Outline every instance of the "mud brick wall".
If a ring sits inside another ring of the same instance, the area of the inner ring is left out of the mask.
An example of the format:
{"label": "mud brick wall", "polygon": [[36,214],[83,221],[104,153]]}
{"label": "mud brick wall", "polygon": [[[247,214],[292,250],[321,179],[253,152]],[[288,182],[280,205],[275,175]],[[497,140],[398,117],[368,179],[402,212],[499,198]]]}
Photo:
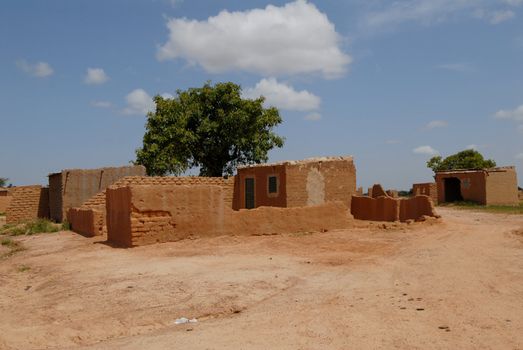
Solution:
{"label": "mud brick wall", "polygon": [[458,178],[461,184],[460,187],[462,197],[464,201],[473,201],[485,205],[487,204],[486,191],[486,175],[485,171],[480,170],[478,171],[461,171],[440,173],[436,173],[435,179],[436,179],[438,199],[438,203],[442,203],[445,202],[445,178]]}
{"label": "mud brick wall", "polygon": [[12,198],[9,192],[9,190],[5,189],[0,189],[0,213],[5,213],[9,204],[10,203]]}
{"label": "mud brick wall", "polygon": [[436,183],[416,183],[418,184],[413,184],[412,191],[413,196],[420,195],[426,195],[430,197],[432,199],[433,203],[438,203],[438,196],[437,187]]}
{"label": "mud brick wall", "polygon": [[[106,221],[106,190],[105,190],[88,199],[81,207],[68,209],[67,218],[71,225],[71,229],[76,232],[86,236],[93,236],[102,235],[107,232]],[[131,185],[200,185],[204,184],[221,186],[223,190],[223,199],[225,205],[231,207],[233,198],[234,178],[210,177],[158,177],[136,176],[129,176],[116,181],[110,188],[116,188],[123,187]]]}
{"label": "mud brick wall", "polygon": [[377,221],[397,221],[418,220],[423,216],[438,217],[434,209],[431,199],[427,196],[422,195],[406,199],[393,198],[381,196],[377,198],[373,198],[365,196],[353,196],[352,200],[351,213],[355,219]]}
{"label": "mud brick wall", "polygon": [[214,185],[159,185],[131,185],[124,187],[110,187],[107,191],[107,220],[108,240],[115,245],[127,247],[179,240],[191,237],[209,237],[221,235],[239,235],[268,234],[307,231],[319,231],[338,228],[345,228],[351,225],[347,206],[340,202],[331,202],[318,206],[295,208],[262,207],[256,209],[235,211],[229,206],[225,204],[223,187]]}
{"label": "mud brick wall", "polygon": [[66,217],[68,209],[81,206],[85,201],[125,176],[141,176],[145,175],[145,168],[142,166],[125,166],[123,167],[111,167],[95,169],[72,169],[64,170],[60,173],[53,174],[49,175],[50,197],[50,207],[51,217],[54,221],[61,222]]}
{"label": "mud brick wall", "polygon": [[385,192],[383,188],[380,184],[374,184],[371,190],[369,190],[369,197],[375,198],[384,197],[389,197],[388,193]]}
{"label": "mud brick wall", "polygon": [[49,194],[48,189],[38,185],[26,186],[15,187],[10,190],[12,198],[8,208],[6,210],[6,223],[16,223],[34,220],[38,218],[45,218],[49,217]]}
{"label": "mud brick wall", "polygon": [[[254,167],[239,168],[235,179],[234,192],[233,209],[237,210],[246,207],[245,198],[245,179],[250,178],[254,179],[255,183],[255,207],[265,206],[282,207],[287,207],[286,176],[285,165],[281,164],[276,165],[265,165]],[[273,194],[268,193],[268,182],[269,176],[277,176],[277,193]]]}
{"label": "mud brick wall", "polygon": [[518,205],[519,203],[518,193],[517,176],[516,172],[514,168],[508,168],[500,171],[488,171],[486,179],[486,201],[487,205]]}

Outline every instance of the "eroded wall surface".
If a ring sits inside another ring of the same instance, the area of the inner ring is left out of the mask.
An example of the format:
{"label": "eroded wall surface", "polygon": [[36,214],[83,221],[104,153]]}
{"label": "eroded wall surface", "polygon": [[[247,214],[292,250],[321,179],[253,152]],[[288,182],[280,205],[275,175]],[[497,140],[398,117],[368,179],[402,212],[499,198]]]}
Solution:
{"label": "eroded wall surface", "polygon": [[309,161],[289,163],[285,166],[286,174],[287,207],[299,207],[311,205],[316,205],[331,201],[341,201],[350,208],[351,204],[351,197],[356,194],[356,170],[353,161],[351,157],[341,158],[335,160],[331,159],[324,161]]}
{"label": "eroded wall surface", "polygon": [[107,220],[108,240],[113,244],[126,247],[179,240],[193,236],[204,237],[223,235],[244,235],[285,233],[305,231],[318,231],[348,227],[351,223],[346,205],[340,202],[330,202],[317,206],[294,208],[263,207],[251,210],[234,211],[231,207],[225,204],[223,187],[213,185],[182,185],[176,186],[132,185],[118,188],[111,187],[107,191]]}
{"label": "eroded wall surface", "polygon": [[120,179],[127,176],[145,176],[145,169],[143,166],[125,166],[121,167],[111,167],[95,169],[74,169],[64,170],[60,173],[49,175],[50,197],[51,219],[60,222],[65,218],[69,209],[80,206],[91,197],[103,190]]}
{"label": "eroded wall surface", "polygon": [[366,196],[353,196],[352,200],[351,213],[355,219],[377,221],[387,221],[391,222],[396,221],[418,220],[424,216],[437,217],[432,201],[429,196],[420,195],[409,198],[394,198],[382,196],[377,198],[373,198]]}
{"label": "eroded wall surface", "polygon": [[[106,222],[106,189],[92,197],[79,207],[70,209],[66,215],[73,231],[88,236],[104,235],[107,231]],[[128,176],[117,181],[109,187],[114,188],[124,187],[130,185],[157,185],[161,186],[166,185],[201,185],[203,184],[220,186],[223,190],[223,201],[226,206],[232,207],[234,182],[234,177],[227,178],[217,177],[159,177],[137,176]]]}
{"label": "eroded wall surface", "polygon": [[6,222],[8,224],[34,220],[38,218],[45,218],[49,217],[49,203],[48,199],[49,194],[48,189],[38,185],[34,185],[32,186],[24,186],[14,187],[10,189],[11,201],[6,211]]}
{"label": "eroded wall surface", "polygon": [[420,195],[426,195],[430,197],[432,199],[433,203],[438,203],[438,198],[437,185],[434,181],[434,183],[421,183],[413,184],[412,191],[413,196]]}

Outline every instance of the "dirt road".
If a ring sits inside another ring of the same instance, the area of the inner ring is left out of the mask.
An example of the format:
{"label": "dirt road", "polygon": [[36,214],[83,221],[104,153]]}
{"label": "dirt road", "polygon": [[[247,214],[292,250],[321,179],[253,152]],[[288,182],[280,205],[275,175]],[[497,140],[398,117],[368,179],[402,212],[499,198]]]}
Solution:
{"label": "dirt road", "polygon": [[[523,349],[523,216],[480,213],[439,208],[443,218],[439,222],[407,225],[359,224],[352,230],[296,235],[254,237],[221,237],[214,239],[200,239],[129,249],[114,249],[96,239],[88,239],[70,232],[20,238],[27,250],[0,261],[0,349],[45,349],[50,348],[83,349],[461,349]],[[179,317],[198,318],[198,323],[176,325],[174,321]]]}

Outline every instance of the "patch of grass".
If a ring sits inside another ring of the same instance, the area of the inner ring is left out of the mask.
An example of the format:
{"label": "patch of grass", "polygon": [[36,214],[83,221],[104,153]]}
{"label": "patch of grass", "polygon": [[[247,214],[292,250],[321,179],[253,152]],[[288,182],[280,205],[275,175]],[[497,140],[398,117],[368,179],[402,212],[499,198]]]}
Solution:
{"label": "patch of grass", "polygon": [[8,257],[13,255],[18,252],[22,251],[26,249],[20,242],[12,240],[11,238],[5,238],[1,240],[1,245],[6,247],[10,249],[9,250],[8,252],[3,254],[1,257]]}
{"label": "patch of grass", "polygon": [[37,219],[37,220],[21,224],[10,224],[4,225],[2,229],[0,229],[0,234],[12,236],[29,235],[40,233],[51,233],[60,231],[63,225],[54,223],[46,219]]}
{"label": "patch of grass", "polygon": [[471,209],[476,210],[493,213],[514,214],[523,214],[523,200],[516,206],[494,205],[485,206],[474,202],[463,202],[443,203],[439,205],[447,207],[452,207],[458,209]]}
{"label": "patch of grass", "polygon": [[27,271],[31,269],[29,266],[24,265],[20,265],[17,269],[18,272],[23,272]]}
{"label": "patch of grass", "polygon": [[71,228],[71,227],[70,223],[66,220],[62,223],[61,228],[61,229],[65,231],[69,231]]}

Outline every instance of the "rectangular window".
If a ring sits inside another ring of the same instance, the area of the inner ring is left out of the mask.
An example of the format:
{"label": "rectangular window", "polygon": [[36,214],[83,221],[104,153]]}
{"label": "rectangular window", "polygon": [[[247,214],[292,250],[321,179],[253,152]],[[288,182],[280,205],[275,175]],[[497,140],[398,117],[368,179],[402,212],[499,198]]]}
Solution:
{"label": "rectangular window", "polygon": [[273,194],[278,193],[278,177],[276,176],[269,176],[268,179],[268,192],[269,194]]}

